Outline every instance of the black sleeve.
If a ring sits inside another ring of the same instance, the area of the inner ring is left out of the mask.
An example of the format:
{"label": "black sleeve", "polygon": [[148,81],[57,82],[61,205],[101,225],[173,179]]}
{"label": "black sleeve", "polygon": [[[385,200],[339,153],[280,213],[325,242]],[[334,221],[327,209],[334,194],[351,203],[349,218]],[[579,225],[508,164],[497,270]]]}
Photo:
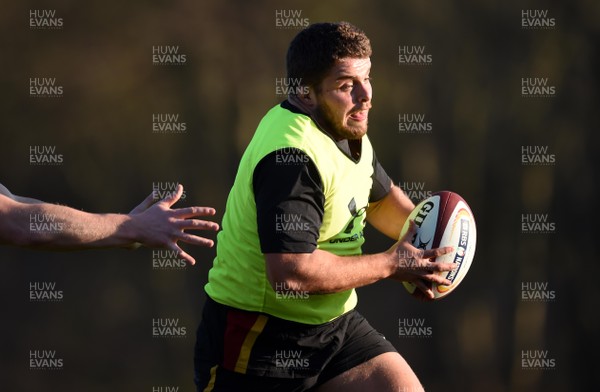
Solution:
{"label": "black sleeve", "polygon": [[390,192],[391,188],[391,179],[385,171],[377,159],[375,153],[373,153],[373,167],[374,171],[372,176],[373,182],[369,198],[369,202],[374,202],[378,201],[382,199]]}
{"label": "black sleeve", "polygon": [[294,148],[285,148],[271,153],[263,158],[257,165],[253,174],[253,188],[256,205],[258,232],[262,253],[312,253],[316,248],[324,212],[324,197],[321,178],[315,165],[309,157],[302,151]]}

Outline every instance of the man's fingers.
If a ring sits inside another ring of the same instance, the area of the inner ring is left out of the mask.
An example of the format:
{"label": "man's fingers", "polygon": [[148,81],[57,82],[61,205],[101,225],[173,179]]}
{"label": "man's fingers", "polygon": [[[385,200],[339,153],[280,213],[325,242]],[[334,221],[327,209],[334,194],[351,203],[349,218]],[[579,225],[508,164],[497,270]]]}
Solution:
{"label": "man's fingers", "polygon": [[458,265],[459,264],[453,263],[447,263],[435,262],[427,261],[426,267],[425,269],[430,271],[433,272],[442,272],[454,270]]}
{"label": "man's fingers", "polygon": [[409,227],[407,231],[404,235],[400,240],[400,242],[405,242],[405,241],[410,243],[415,235],[417,231],[417,226],[414,221],[415,220],[410,220],[409,223]]}
{"label": "man's fingers", "polygon": [[183,193],[183,186],[180,184],[178,184],[174,193],[173,193],[159,202],[159,203],[163,203],[167,205],[166,206],[170,208],[173,205],[179,200]]}
{"label": "man's fingers", "polygon": [[432,259],[445,254],[449,253],[453,251],[453,247],[449,246],[448,247],[438,248],[428,250],[424,251],[423,256],[424,259]]}
{"label": "man's fingers", "polygon": [[434,294],[430,287],[421,280],[419,279],[412,283],[425,295],[425,297],[429,299],[433,299],[434,298]]}
{"label": "man's fingers", "polygon": [[423,273],[422,278],[429,282],[435,283],[443,285],[451,285],[451,283],[453,283],[448,280],[437,274],[424,274]]}
{"label": "man's fingers", "polygon": [[203,216],[211,216],[215,215],[216,211],[213,207],[206,207],[192,206],[194,207],[189,207],[172,210],[175,212],[175,216],[179,218],[191,218]]}
{"label": "man's fingers", "polygon": [[434,257],[429,256],[420,249],[410,250],[401,250],[399,249],[397,253],[400,262],[400,266],[408,270],[420,271],[422,273],[453,271],[459,264],[453,263],[429,261]]}
{"label": "man's fingers", "polygon": [[179,255],[182,259],[186,260],[190,265],[195,265],[195,259],[186,252],[182,250]]}
{"label": "man's fingers", "polygon": [[179,240],[190,244],[195,245],[206,247],[213,247],[214,243],[214,241],[206,238],[186,233],[182,233],[182,234],[178,236],[177,240]]}
{"label": "man's fingers", "polygon": [[183,259],[191,265],[195,265],[195,259],[190,255],[182,249],[174,242],[173,241],[169,247],[170,248],[175,251],[178,252],[178,256]]}
{"label": "man's fingers", "polygon": [[153,191],[150,195],[145,198],[140,204],[130,211],[130,214],[135,214],[143,212],[155,203],[154,195]]}
{"label": "man's fingers", "polygon": [[193,219],[186,219],[184,220],[180,220],[177,224],[178,228],[182,230],[190,229],[197,230],[208,230],[215,231],[219,230],[219,226],[216,222]]}

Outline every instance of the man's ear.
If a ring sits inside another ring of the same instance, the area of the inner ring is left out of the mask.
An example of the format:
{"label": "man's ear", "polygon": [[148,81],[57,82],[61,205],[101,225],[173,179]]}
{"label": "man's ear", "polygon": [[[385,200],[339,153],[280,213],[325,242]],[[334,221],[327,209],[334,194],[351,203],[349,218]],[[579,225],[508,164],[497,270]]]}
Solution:
{"label": "man's ear", "polygon": [[310,109],[314,109],[317,105],[316,95],[315,90],[313,87],[306,86],[302,86],[302,89],[301,87],[302,92],[298,94],[297,95],[298,99],[302,102],[303,105]]}

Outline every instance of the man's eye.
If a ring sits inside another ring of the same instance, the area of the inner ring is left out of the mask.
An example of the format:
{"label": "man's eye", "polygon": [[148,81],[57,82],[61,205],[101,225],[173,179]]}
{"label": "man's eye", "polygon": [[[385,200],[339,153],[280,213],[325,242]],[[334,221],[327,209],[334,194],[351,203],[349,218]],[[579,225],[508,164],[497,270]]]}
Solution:
{"label": "man's eye", "polygon": [[353,84],[345,84],[340,87],[340,90],[344,91],[348,91],[352,90],[353,86]]}

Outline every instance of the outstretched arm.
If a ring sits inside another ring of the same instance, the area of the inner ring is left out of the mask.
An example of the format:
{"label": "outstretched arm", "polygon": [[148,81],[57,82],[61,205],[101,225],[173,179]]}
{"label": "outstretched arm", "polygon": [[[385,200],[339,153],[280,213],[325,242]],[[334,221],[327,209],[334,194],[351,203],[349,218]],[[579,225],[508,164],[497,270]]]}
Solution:
{"label": "outstretched arm", "polygon": [[324,294],[338,292],[364,286],[386,278],[414,283],[428,298],[433,299],[433,293],[425,282],[434,282],[440,284],[450,284],[449,281],[439,276],[439,272],[453,270],[457,265],[450,263],[434,263],[432,259],[452,251],[449,247],[426,250],[417,249],[409,242],[416,232],[416,225],[411,221],[410,228],[404,236],[386,252],[369,255],[351,256],[338,256],[326,251],[317,249],[311,253],[303,253],[265,254],[267,277],[273,288],[280,287],[292,287],[315,294]]}
{"label": "outstretched arm", "polygon": [[0,191],[0,243],[28,247],[62,250],[115,247],[131,247],[138,243],[150,247],[165,248],[177,251],[181,257],[193,265],[196,261],[178,246],[177,242],[181,241],[195,245],[211,247],[214,241],[187,233],[187,229],[200,230],[218,230],[218,223],[196,219],[197,217],[214,215],[215,209],[208,207],[190,207],[178,209],[170,209],[183,194],[183,188],[180,184],[172,196],[154,203],[151,195],[129,214],[94,214],[59,205],[47,203],[23,202],[22,198]]}

